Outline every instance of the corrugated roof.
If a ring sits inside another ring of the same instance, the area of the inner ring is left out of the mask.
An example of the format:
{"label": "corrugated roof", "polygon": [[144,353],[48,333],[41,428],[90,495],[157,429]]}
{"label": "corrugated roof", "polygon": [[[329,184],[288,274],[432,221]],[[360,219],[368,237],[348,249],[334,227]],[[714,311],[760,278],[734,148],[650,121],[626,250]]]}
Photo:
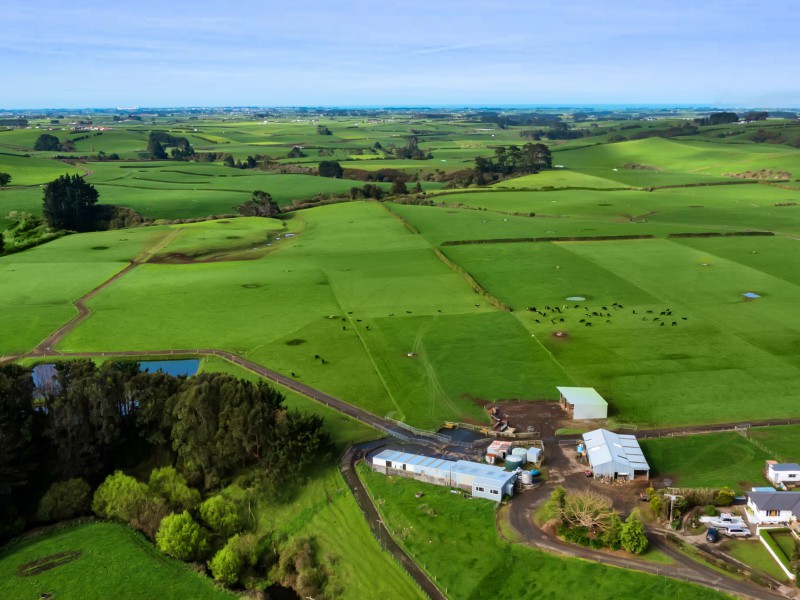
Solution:
{"label": "corrugated roof", "polygon": [[481,479],[493,482],[495,484],[504,484],[510,479],[516,476],[514,472],[507,471],[503,468],[486,464],[460,460],[452,464],[452,474],[462,474],[471,475]]}
{"label": "corrugated roof", "polygon": [[771,467],[772,470],[777,472],[792,471],[800,471],[800,464],[796,463],[779,463],[777,464],[772,464]]}
{"label": "corrugated roof", "polygon": [[800,516],[800,492],[793,492],[766,491],[762,492],[752,492],[747,495],[759,510],[768,510],[791,511],[796,516]]}
{"label": "corrugated roof", "polygon": [[556,388],[570,404],[577,405],[592,405],[607,406],[607,402],[600,396],[594,388],[582,387],[558,387]]}
{"label": "corrugated roof", "polygon": [[592,466],[601,465],[611,462],[617,462],[624,467],[630,466],[635,470],[649,470],[649,466],[635,437],[631,435],[619,435],[604,429],[598,429],[586,433],[582,435]]}

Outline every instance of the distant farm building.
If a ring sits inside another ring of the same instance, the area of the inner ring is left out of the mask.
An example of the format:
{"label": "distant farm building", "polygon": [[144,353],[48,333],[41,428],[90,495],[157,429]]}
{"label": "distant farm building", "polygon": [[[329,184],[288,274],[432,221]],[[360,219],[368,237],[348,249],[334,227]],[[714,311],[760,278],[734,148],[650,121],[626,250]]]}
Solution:
{"label": "distant farm building", "polygon": [[767,460],[765,474],[770,482],[777,486],[783,485],[787,487],[792,487],[800,485],[800,464],[794,463],[778,463],[772,460]]}
{"label": "distant farm building", "polygon": [[391,450],[384,450],[372,458],[373,470],[389,475],[399,475],[438,485],[461,489],[468,492],[474,497],[483,498],[500,502],[504,495],[512,496],[518,473],[507,471],[503,468],[464,460],[453,461]]}
{"label": "distant farm building", "polygon": [[591,468],[595,477],[609,477],[613,478],[622,477],[632,480],[639,476],[643,476],[649,479],[649,472],[650,468],[635,437],[631,435],[619,435],[603,429],[597,429],[582,435]]}
{"label": "distant farm building", "polygon": [[747,494],[747,505],[750,510],[746,512],[750,522],[763,525],[768,525],[796,523],[800,518],[800,492],[773,491],[753,491]]}
{"label": "distant farm building", "polygon": [[592,388],[568,387],[556,387],[560,394],[560,403],[573,419],[602,419],[607,418],[608,403]]}

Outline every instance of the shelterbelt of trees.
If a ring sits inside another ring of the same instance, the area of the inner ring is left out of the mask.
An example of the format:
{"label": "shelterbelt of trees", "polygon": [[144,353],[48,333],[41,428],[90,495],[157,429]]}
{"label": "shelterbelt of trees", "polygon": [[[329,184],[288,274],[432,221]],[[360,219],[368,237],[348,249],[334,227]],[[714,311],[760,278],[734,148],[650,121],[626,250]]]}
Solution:
{"label": "shelterbelt of trees", "polygon": [[116,469],[132,471],[142,466],[173,466],[189,484],[208,492],[219,488],[241,472],[257,478],[264,493],[277,497],[289,495],[306,465],[331,448],[321,417],[287,410],[282,395],[264,382],[254,383],[225,374],[202,374],[188,378],[139,371],[137,363],[106,363],[99,367],[87,359],[55,364],[56,375],[50,385],[34,387],[31,370],[18,365],[0,367],[0,538],[16,534],[34,519],[42,496],[54,484],[80,478],[92,489]]}

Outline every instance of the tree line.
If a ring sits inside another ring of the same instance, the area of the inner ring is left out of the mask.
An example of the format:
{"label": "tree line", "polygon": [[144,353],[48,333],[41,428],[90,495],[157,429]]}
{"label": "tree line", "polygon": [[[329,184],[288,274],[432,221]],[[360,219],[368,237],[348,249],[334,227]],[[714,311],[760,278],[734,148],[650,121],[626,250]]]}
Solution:
{"label": "tree line", "polygon": [[17,365],[0,366],[0,519],[0,536],[21,531],[34,517],[34,509],[51,484],[80,477],[93,486],[116,469],[129,469],[146,462],[171,466],[192,485],[206,491],[216,489],[244,470],[252,469],[268,494],[281,497],[289,493],[306,465],[329,448],[330,441],[323,429],[323,418],[285,409],[283,395],[264,382],[252,383],[226,374],[206,373],[188,378],[139,371],[138,363],[123,362],[105,363],[99,367],[87,359],[55,364],[55,378],[45,386],[35,387],[30,369]]}

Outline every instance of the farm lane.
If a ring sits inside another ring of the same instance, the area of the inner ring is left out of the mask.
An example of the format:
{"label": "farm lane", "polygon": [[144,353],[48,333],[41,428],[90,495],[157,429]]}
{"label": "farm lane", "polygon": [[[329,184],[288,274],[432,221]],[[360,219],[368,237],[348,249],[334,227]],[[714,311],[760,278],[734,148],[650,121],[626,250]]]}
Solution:
{"label": "farm lane", "polygon": [[376,440],[349,447],[339,461],[339,468],[347,485],[354,497],[372,533],[383,547],[390,552],[429,597],[433,600],[447,600],[446,596],[394,539],[389,532],[372,500],[360,480],[356,471],[356,463],[367,453],[385,444],[386,440]]}
{"label": "farm lane", "polygon": [[147,262],[156,254],[179,236],[183,230],[178,229],[169,232],[165,235],[155,244],[137,257],[121,270],[105,281],[72,303],[78,312],[74,317],[39,343],[30,355],[45,352],[51,352],[52,347],[62,341],[64,337],[89,317],[93,313],[85,303],[138,266]]}

